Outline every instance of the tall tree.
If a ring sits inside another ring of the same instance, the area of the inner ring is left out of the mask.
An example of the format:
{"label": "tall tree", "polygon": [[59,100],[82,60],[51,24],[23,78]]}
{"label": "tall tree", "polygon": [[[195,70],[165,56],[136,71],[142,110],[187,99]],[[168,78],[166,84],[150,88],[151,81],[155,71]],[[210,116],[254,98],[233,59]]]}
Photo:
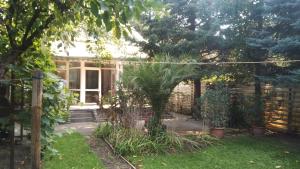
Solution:
{"label": "tall tree", "polygon": [[287,59],[299,59],[298,53],[300,52],[300,17],[299,13],[300,5],[300,0],[288,0],[284,1],[280,0],[265,0],[265,9],[263,12],[265,23],[262,30],[257,31],[260,36],[249,39],[250,45],[261,49],[265,49],[269,51],[269,56],[274,59],[278,58]]}
{"label": "tall tree", "polygon": [[[143,35],[149,40],[141,44],[143,47],[144,51],[148,52],[151,57],[158,53],[166,53],[173,57],[177,58],[188,54],[192,59],[199,61],[203,59],[202,55],[205,53],[210,53],[214,50],[216,50],[222,41],[220,37],[215,35],[220,28],[218,20],[219,16],[218,9],[218,1],[213,2],[208,0],[175,0],[177,1],[166,0],[166,9],[164,15],[160,17],[153,17],[153,13],[151,12],[144,16],[144,24]],[[194,86],[195,90],[194,95],[195,100],[201,95],[200,68],[199,69],[199,75],[194,77]]]}
{"label": "tall tree", "polygon": [[10,64],[14,64],[19,61],[22,56],[22,54],[32,47],[36,40],[39,40],[42,36],[46,36],[50,37],[65,29],[67,26],[78,25],[81,21],[92,22],[96,22],[99,27],[105,25],[107,31],[113,30],[115,36],[120,37],[122,32],[128,25],[128,21],[132,16],[137,15],[137,17],[143,8],[142,1],[140,0],[123,1],[117,0],[69,0],[71,1],[55,0],[9,0],[0,2],[0,31],[1,36],[0,43],[0,78],[4,77],[6,66]]}

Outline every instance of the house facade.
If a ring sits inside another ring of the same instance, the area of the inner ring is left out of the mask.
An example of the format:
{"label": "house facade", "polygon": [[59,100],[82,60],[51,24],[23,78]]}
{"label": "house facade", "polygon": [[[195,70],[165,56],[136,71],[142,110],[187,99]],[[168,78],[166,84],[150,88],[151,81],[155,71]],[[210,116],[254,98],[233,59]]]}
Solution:
{"label": "house facade", "polygon": [[120,74],[123,68],[121,62],[114,60],[113,62],[106,64],[102,64],[96,63],[95,59],[87,58],[80,58],[60,57],[56,57],[55,62],[57,66],[57,75],[64,79],[66,87],[70,89],[74,93],[78,96],[78,102],[86,104],[93,103],[98,103],[100,97],[111,94],[115,93],[116,81],[120,79]]}
{"label": "house facade", "polygon": [[143,59],[147,57],[147,54],[141,53],[139,47],[136,46],[128,42],[124,41],[118,44],[109,43],[105,44],[105,49],[110,53],[112,57],[109,61],[101,62],[96,52],[90,51],[90,46],[95,44],[91,44],[84,40],[73,42],[71,46],[65,46],[60,42],[56,42],[52,43],[51,50],[55,56],[54,59],[56,64],[57,70],[57,74],[60,78],[64,79],[66,87],[75,93],[78,98],[78,103],[85,104],[97,104],[102,96],[108,95],[114,93],[116,89],[116,83],[120,78],[120,76],[123,70],[123,66],[122,61],[123,61],[129,58],[136,58]]}

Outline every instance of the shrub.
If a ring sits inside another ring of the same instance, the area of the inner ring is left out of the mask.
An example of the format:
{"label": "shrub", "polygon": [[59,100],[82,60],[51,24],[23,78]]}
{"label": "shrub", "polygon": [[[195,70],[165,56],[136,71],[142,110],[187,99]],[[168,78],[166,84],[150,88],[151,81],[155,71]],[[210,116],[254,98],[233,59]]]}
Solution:
{"label": "shrub", "polygon": [[201,98],[201,102],[203,110],[202,113],[202,117],[205,119],[209,119],[211,127],[224,127],[227,125],[229,108],[230,98],[229,92],[227,88],[225,86],[221,85],[217,85],[212,88],[207,89],[203,96]]}
{"label": "shrub", "polygon": [[[164,111],[173,90],[181,81],[191,78],[194,74],[194,66],[188,65],[167,64],[153,63],[145,63],[139,65],[135,67],[129,66],[124,68],[124,72],[122,78],[122,80],[126,89],[135,91],[138,95],[138,96],[143,95],[149,102],[152,107],[154,114],[148,126],[149,134],[153,137],[158,137],[161,131],[162,130],[157,128],[162,127],[161,122],[161,116]],[[171,61],[169,57],[155,57],[153,61],[160,62],[167,62]]]}
{"label": "shrub", "polygon": [[252,122],[254,117],[253,116],[255,113],[254,106],[255,108],[254,101],[254,97],[249,96],[242,94],[234,93],[232,99],[229,110],[230,110],[229,119],[229,123],[227,124],[231,127],[236,128],[246,128],[250,126]]}
{"label": "shrub", "polygon": [[164,153],[178,151],[182,150],[183,144],[183,140],[178,136],[174,134],[166,133],[167,132],[162,133],[157,137],[153,138],[136,129],[130,129],[117,126],[113,127],[108,122],[107,124],[103,124],[98,127],[95,132],[96,137],[104,138],[108,140],[112,144],[115,149],[116,153],[123,155],[138,155],[143,154]]}
{"label": "shrub", "polygon": [[111,124],[109,123],[103,123],[99,125],[95,131],[95,136],[101,138],[105,138],[109,136],[112,132],[113,128]]}

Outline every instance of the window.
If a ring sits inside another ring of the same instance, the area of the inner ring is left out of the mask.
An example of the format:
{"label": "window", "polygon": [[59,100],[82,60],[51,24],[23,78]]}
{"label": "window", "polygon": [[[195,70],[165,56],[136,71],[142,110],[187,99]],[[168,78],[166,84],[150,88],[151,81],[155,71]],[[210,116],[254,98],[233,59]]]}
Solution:
{"label": "window", "polygon": [[80,62],[70,62],[69,65],[70,68],[79,67],[80,67]]}
{"label": "window", "polygon": [[99,101],[99,92],[97,91],[87,91],[86,94],[86,103],[98,103]]}
{"label": "window", "polygon": [[85,67],[99,67],[99,64],[98,63],[86,62],[85,65]]}
{"label": "window", "polygon": [[98,89],[99,87],[99,71],[97,70],[86,70],[86,89]]}
{"label": "window", "polygon": [[111,68],[115,69],[116,67],[116,65],[114,64],[105,64],[101,65],[101,68]]}
{"label": "window", "polygon": [[101,88],[102,94],[103,96],[107,95],[114,94],[115,90],[115,71],[113,70],[107,70],[103,69],[105,70],[100,70],[102,71],[101,78],[101,83],[102,81]]}
{"label": "window", "polygon": [[69,72],[69,88],[72,89],[80,89],[80,69],[70,69]]}

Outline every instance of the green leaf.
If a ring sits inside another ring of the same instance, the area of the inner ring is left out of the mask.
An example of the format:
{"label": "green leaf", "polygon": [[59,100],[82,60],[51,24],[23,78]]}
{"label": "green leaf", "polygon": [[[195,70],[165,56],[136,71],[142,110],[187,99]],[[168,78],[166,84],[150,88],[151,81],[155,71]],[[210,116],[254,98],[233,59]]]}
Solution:
{"label": "green leaf", "polygon": [[118,20],[115,20],[114,29],[113,30],[113,34],[116,38],[120,39],[121,35],[121,31],[120,24]]}
{"label": "green leaf", "polygon": [[103,26],[102,25],[102,20],[100,16],[99,16],[96,21],[96,25],[99,27]]}
{"label": "green leaf", "polygon": [[62,47],[62,43],[59,43],[57,46],[57,48],[61,48]]}
{"label": "green leaf", "polygon": [[112,24],[110,19],[111,19],[109,11],[104,11],[103,16],[102,15],[103,19],[104,22],[106,27],[106,31],[110,31],[112,28]]}
{"label": "green leaf", "polygon": [[92,14],[96,16],[97,18],[99,16],[99,12],[98,3],[95,1],[91,1],[90,4]]}
{"label": "green leaf", "polygon": [[122,24],[126,24],[127,22],[127,17],[125,12],[124,10],[121,14],[121,18],[120,21]]}
{"label": "green leaf", "polygon": [[125,28],[122,32],[123,36],[127,38],[128,37],[128,33],[126,29]]}

